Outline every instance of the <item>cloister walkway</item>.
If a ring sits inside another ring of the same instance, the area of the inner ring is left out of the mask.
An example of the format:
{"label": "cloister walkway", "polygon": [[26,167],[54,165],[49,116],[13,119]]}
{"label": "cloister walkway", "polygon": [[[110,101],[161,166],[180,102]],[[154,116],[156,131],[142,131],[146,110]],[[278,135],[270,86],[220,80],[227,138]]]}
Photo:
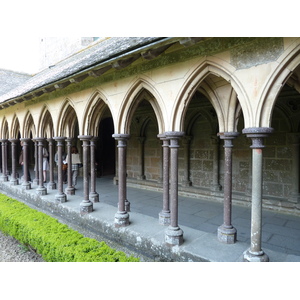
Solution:
{"label": "cloister walkway", "polygon": [[[234,205],[232,215],[232,224],[237,230],[237,242],[231,245],[221,244],[217,238],[217,229],[223,222],[223,203],[179,196],[179,225],[183,232],[184,243],[180,246],[169,247],[164,244],[164,233],[167,227],[158,224],[158,215],[162,208],[162,192],[148,190],[130,187],[127,190],[127,198],[130,203],[131,209],[129,213],[130,225],[122,228],[114,228],[114,216],[117,211],[118,195],[118,186],[113,184],[112,177],[97,178],[97,190],[100,202],[93,204],[94,211],[88,215],[80,216],[79,207],[83,197],[82,177],[78,177],[76,195],[67,195],[69,201],[59,204],[55,203],[55,196],[57,190],[48,190],[46,196],[38,196],[35,190],[36,186],[29,190],[23,190],[21,185],[12,186],[9,182],[0,182],[0,189],[6,193],[30,205],[37,209],[59,218],[75,229],[81,228],[99,235],[100,240],[102,235],[129,248],[134,249],[156,261],[206,261],[227,262],[242,261],[244,251],[250,247],[250,235],[251,213],[250,207]],[[285,213],[263,210],[263,220],[262,248],[272,261],[300,261],[300,216],[292,215]]]}

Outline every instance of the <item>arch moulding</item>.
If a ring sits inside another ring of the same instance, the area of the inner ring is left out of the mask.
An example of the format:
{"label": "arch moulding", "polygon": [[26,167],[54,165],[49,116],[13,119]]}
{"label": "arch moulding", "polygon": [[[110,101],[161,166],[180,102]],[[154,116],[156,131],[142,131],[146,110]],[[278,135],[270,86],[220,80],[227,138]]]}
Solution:
{"label": "arch moulding", "polygon": [[163,133],[165,131],[164,116],[164,105],[159,93],[154,87],[154,85],[150,84],[147,80],[140,78],[135,81],[127,93],[122,104],[118,119],[116,128],[118,133],[123,133],[128,134],[130,130],[130,126],[133,115],[135,110],[139,104],[143,100],[147,100],[151,105],[154,111],[157,121],[158,125],[159,133]]}
{"label": "arch moulding", "polygon": [[[213,58],[210,60],[206,59],[195,69],[190,72],[175,101],[176,103],[172,114],[171,131],[183,131],[184,127],[184,116],[190,102],[194,94],[206,77],[210,75],[214,75],[218,77],[221,77],[231,85],[237,96],[245,118],[251,117],[251,111],[247,100],[248,98],[240,82],[234,75],[235,69],[229,64],[223,61]],[[228,124],[227,120],[224,119],[224,115],[221,108],[222,106],[215,97],[209,97],[210,100],[217,114],[220,126],[220,131],[225,130]],[[213,94],[210,91],[210,96]]]}

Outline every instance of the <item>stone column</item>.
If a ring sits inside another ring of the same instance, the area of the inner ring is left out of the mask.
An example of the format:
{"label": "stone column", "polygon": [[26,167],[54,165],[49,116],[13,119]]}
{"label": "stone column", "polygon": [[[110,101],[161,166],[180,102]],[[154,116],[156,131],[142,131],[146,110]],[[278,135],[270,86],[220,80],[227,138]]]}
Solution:
{"label": "stone column", "polygon": [[7,170],[7,158],[6,153],[7,153],[6,149],[7,145],[7,139],[0,139],[2,150],[2,170],[1,181],[8,181]]}
{"label": "stone column", "polygon": [[240,134],[237,132],[226,132],[224,133],[219,133],[220,138],[224,140],[224,160],[225,158],[224,165],[224,222],[218,229],[218,237],[219,241],[228,244],[232,244],[236,242],[236,237],[237,233],[236,228],[233,227],[231,223],[232,213],[232,155],[233,139],[237,137]]}
{"label": "stone column", "polygon": [[52,138],[48,138],[47,141],[48,141],[49,151],[49,182],[47,188],[51,190],[56,189],[56,184],[54,180],[54,153],[53,144],[53,140]]}
{"label": "stone column", "polygon": [[11,143],[12,162],[12,171],[10,180],[10,184],[13,185],[18,185],[17,170],[17,154],[16,150],[17,144],[19,141],[18,139],[9,139],[9,140]]}
{"label": "stone column", "polygon": [[166,244],[171,246],[180,245],[183,243],[183,232],[178,225],[178,158],[179,138],[184,136],[184,132],[165,132],[166,138],[170,138],[170,199],[170,224],[167,229],[165,233],[165,240]]}
{"label": "stone column", "polygon": [[23,154],[23,176],[22,189],[27,189],[25,190],[31,189],[31,184],[29,181],[29,176],[28,178],[29,170],[28,152],[28,144],[30,140],[29,138],[21,138],[20,140],[23,144],[22,148]]}
{"label": "stone column", "polygon": [[7,170],[7,139],[0,139],[1,144],[2,148],[2,170],[1,181],[5,181],[4,182],[8,181]]}
{"label": "stone column", "polygon": [[118,189],[119,193],[118,210],[115,216],[115,227],[124,227],[129,225],[129,220],[128,207],[126,207],[126,196],[127,192],[126,179],[126,155],[127,141],[131,135],[128,134],[115,134],[111,135],[119,142],[117,146],[118,150]]}
{"label": "stone column", "polygon": [[67,164],[68,165],[67,172],[67,181],[68,185],[65,190],[66,194],[73,195],[75,195],[75,187],[73,187],[72,178],[72,155],[71,150],[73,138],[66,138],[67,146],[67,159],[68,157]]}
{"label": "stone column", "polygon": [[83,146],[83,182],[84,198],[82,202],[80,204],[80,214],[83,215],[87,214],[93,211],[93,204],[89,199],[89,172],[88,167],[90,147],[89,144],[92,137],[93,136],[87,135],[81,135],[77,137],[83,142],[82,148]]}
{"label": "stone column", "polygon": [[211,136],[211,140],[213,148],[213,175],[212,182],[211,191],[216,192],[220,191],[222,188],[222,187],[219,182],[219,160],[220,162],[219,155],[219,139],[218,137],[214,135],[215,136]]}
{"label": "stone column", "polygon": [[300,198],[299,189],[299,138],[300,134],[298,133],[291,133],[290,136],[292,147],[292,188],[291,193],[288,200],[293,203],[299,203]]}
{"label": "stone column", "polygon": [[144,149],[145,137],[138,137],[139,145],[139,151],[140,167],[140,173],[138,177],[138,179],[143,180],[145,180],[144,167],[145,162],[144,161]]}
{"label": "stone column", "polygon": [[192,185],[192,183],[189,178],[190,166],[189,151],[190,153],[190,144],[192,137],[190,136],[185,136],[183,139],[184,161],[184,177],[182,182],[182,186],[187,187]]}
{"label": "stone column", "polygon": [[248,250],[244,252],[244,261],[251,262],[265,262],[269,261],[269,257],[265,254],[261,247],[262,239],[262,182],[263,184],[262,173],[263,156],[262,150],[264,147],[263,142],[264,138],[273,132],[273,128],[265,127],[258,127],[256,128],[247,128],[243,130],[243,133],[247,135],[252,140],[252,144],[250,147],[252,150],[252,196],[251,219],[251,245]]}
{"label": "stone column", "polygon": [[47,193],[47,189],[44,185],[43,180],[43,151],[44,143],[45,139],[41,137],[38,137],[34,139],[38,142],[38,163],[39,169],[38,167],[39,177],[39,184],[37,189],[36,190],[37,194],[40,195],[46,195]]}
{"label": "stone column", "polygon": [[162,162],[163,168],[163,208],[162,210],[159,214],[159,224],[164,225],[170,225],[170,217],[169,196],[169,158],[170,154],[169,141],[164,134],[161,134],[157,136],[162,140],[163,144],[162,146],[163,150],[163,164]]}
{"label": "stone column", "polygon": [[35,165],[34,170],[35,178],[33,180],[33,185],[39,185],[39,170],[38,153],[38,141],[36,139],[32,139],[32,140],[34,143],[34,149],[35,153],[34,157],[35,161],[34,167]]}
{"label": "stone column", "polygon": [[90,171],[91,175],[91,186],[90,193],[89,197],[91,201],[95,203],[98,202],[99,202],[99,195],[96,191],[96,166],[95,153],[97,137],[93,137],[90,142],[90,163],[91,167]]}
{"label": "stone column", "polygon": [[66,195],[63,191],[63,182],[62,159],[63,149],[65,138],[66,137],[54,137],[54,139],[57,143],[57,149],[58,159],[57,163],[58,175],[58,181],[57,186],[58,192],[55,196],[55,201],[58,203],[63,203],[67,201],[67,199]]}

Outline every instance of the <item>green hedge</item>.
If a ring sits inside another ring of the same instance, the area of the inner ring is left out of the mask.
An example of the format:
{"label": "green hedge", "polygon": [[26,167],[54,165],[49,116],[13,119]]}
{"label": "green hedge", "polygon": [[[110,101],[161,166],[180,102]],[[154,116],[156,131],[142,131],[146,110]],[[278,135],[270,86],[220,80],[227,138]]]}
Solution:
{"label": "green hedge", "polygon": [[66,225],[61,223],[57,220],[22,203],[5,195],[0,194],[0,230],[5,233],[13,237],[25,245],[29,245],[33,248],[48,262],[136,262],[140,259],[131,256],[129,257],[123,252],[114,250],[104,243],[93,239],[85,237],[76,231],[71,229]]}

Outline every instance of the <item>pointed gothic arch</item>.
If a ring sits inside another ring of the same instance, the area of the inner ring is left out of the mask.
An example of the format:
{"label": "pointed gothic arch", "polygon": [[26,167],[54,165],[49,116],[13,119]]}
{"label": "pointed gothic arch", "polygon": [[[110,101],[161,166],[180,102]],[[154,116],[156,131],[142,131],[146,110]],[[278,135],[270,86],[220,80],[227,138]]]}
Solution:
{"label": "pointed gothic arch", "polygon": [[162,106],[163,108],[162,102],[158,93],[153,86],[143,79],[138,79],[132,86],[129,90],[121,107],[118,125],[117,130],[121,133],[130,133],[130,128],[132,121],[133,116],[136,109],[143,100],[147,100],[151,105],[154,111],[157,120],[159,131],[161,133],[165,131],[165,125],[163,117],[163,113]]}
{"label": "pointed gothic arch", "polygon": [[57,131],[58,136],[73,137],[75,137],[76,133],[78,130],[78,120],[76,112],[72,103],[70,99],[66,99],[63,104],[61,109],[60,112],[58,120],[58,124],[57,128],[58,132]]}
{"label": "pointed gothic arch", "polygon": [[257,125],[257,127],[270,127],[273,110],[278,96],[285,84],[287,83],[295,88],[299,93],[300,91],[300,48],[298,39],[295,43],[295,46],[293,50],[287,49],[288,54],[284,53],[283,55],[284,57],[281,62],[270,77],[261,96],[261,100],[259,101],[259,105],[257,109],[255,122]]}
{"label": "pointed gothic arch", "polygon": [[[184,127],[184,120],[187,108],[193,96],[198,89],[204,91],[214,108],[218,117],[220,132],[232,131],[236,130],[237,122],[235,119],[237,110],[240,111],[237,107],[241,106],[243,113],[250,117],[251,113],[251,110],[248,104],[246,93],[244,91],[236,78],[232,75],[234,71],[232,66],[223,67],[215,61],[209,60],[205,60],[195,69],[190,73],[180,91],[176,100],[175,99],[176,104],[172,114],[172,130],[182,131]],[[227,100],[221,99],[222,93],[216,90],[221,88],[227,88],[226,94]]]}
{"label": "pointed gothic arch", "polygon": [[47,107],[45,106],[44,106],[40,115],[39,121],[38,124],[38,135],[41,137],[49,138],[54,136],[53,122],[52,117]]}
{"label": "pointed gothic arch", "polygon": [[10,137],[15,139],[19,138],[20,134],[20,125],[19,120],[16,114],[15,114],[12,121],[11,129],[10,133]]}
{"label": "pointed gothic arch", "polygon": [[35,126],[33,118],[30,112],[31,111],[28,111],[24,119],[23,128],[22,137],[27,138],[31,138],[36,136],[36,126]]}
{"label": "pointed gothic arch", "polygon": [[107,111],[108,109],[111,115],[111,109],[109,103],[104,95],[104,94],[97,90],[92,95],[88,103],[84,113],[82,133],[85,134],[90,135],[97,136],[99,131],[99,127],[101,120],[106,113],[107,115]]}

